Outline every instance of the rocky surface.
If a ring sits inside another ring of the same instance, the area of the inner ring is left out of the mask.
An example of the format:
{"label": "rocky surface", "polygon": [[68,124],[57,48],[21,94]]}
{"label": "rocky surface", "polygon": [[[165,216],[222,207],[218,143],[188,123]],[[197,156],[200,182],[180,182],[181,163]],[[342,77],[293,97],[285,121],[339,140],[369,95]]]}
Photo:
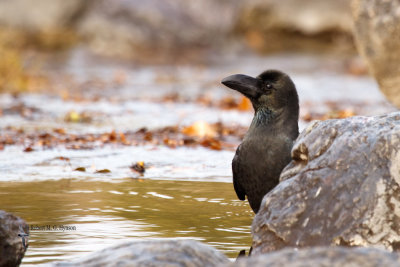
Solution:
{"label": "rocky surface", "polygon": [[227,267],[251,267],[258,266],[279,267],[283,266],[288,267],[302,267],[306,266],[321,267],[329,266],[332,267],[352,267],[356,266],[371,267],[387,266],[388,267],[395,267],[400,265],[400,255],[397,253],[392,253],[382,250],[370,248],[357,248],[335,247],[317,247],[313,248],[310,248],[298,250],[292,249],[287,249],[247,258],[243,258],[236,262],[224,265]]}
{"label": "rocky surface", "polygon": [[268,52],[279,50],[295,50],[302,49],[310,51],[325,49],[344,51],[352,49],[352,21],[349,1],[345,0],[333,1],[328,1],[306,0],[305,1],[293,0],[282,1],[276,0],[253,0],[247,3],[240,11],[238,19],[236,23],[236,31],[245,36],[246,41],[249,45],[257,50]]}
{"label": "rocky surface", "polygon": [[209,0],[199,1],[171,0],[150,0],[145,2],[138,0],[129,1],[123,0],[116,0],[111,3],[106,0],[101,0],[94,3],[80,23],[78,29],[80,33],[86,39],[93,50],[100,53],[125,57],[130,56],[139,57],[145,60],[162,61],[161,55],[171,58],[182,57],[186,50],[196,51],[201,54],[202,48],[218,45],[227,38],[227,35],[232,28],[235,15],[240,4],[238,0],[217,1]]}
{"label": "rocky surface", "polygon": [[[206,0],[201,2],[182,0],[152,0],[145,3],[141,1],[126,1],[120,0],[111,4],[107,1],[97,1],[95,6],[91,8],[80,25],[80,33],[86,36],[95,50],[114,53],[118,51],[125,54],[132,54],[132,48],[153,55],[154,51],[164,50],[172,52],[174,57],[184,52],[183,48],[198,48],[222,46],[226,47],[233,43],[230,37],[233,32],[238,32],[240,37],[244,37],[250,46],[260,51],[281,50],[298,48],[299,46],[306,47],[312,44],[331,47],[343,41],[336,38],[338,33],[342,36],[350,36],[352,31],[352,21],[350,11],[349,2],[345,0],[335,1],[323,1],[311,0],[303,1],[293,0],[284,2],[275,0],[262,1],[256,0],[241,1],[233,0],[220,1]],[[344,42],[347,47],[351,44],[352,40],[347,38]],[[297,41],[285,42],[297,36]]]}
{"label": "rocky surface", "polygon": [[384,248],[391,250],[400,250],[400,150],[400,112],[386,115],[374,117],[352,117],[347,119],[319,121],[312,124],[300,134],[292,150],[292,161],[283,171],[280,178],[282,182],[264,197],[260,210],[252,224],[254,255],[289,247],[323,246],[327,245],[370,246]]}
{"label": "rocky surface", "polygon": [[125,243],[96,252],[84,258],[69,262],[63,262],[55,263],[53,266],[65,267],[70,266],[134,266],[188,266],[197,267],[216,266],[220,264],[229,262],[226,257],[215,249],[199,242],[190,240],[154,240],[148,241],[131,242]]}
{"label": "rocky surface", "polygon": [[[0,210],[0,266],[17,266],[20,264],[28,245],[29,237],[25,235],[29,234],[29,227],[24,220],[10,213]],[[24,246],[22,235],[24,235],[25,245]]]}
{"label": "rocky surface", "polygon": [[400,1],[358,0],[353,0],[352,7],[352,11],[355,23],[355,33],[358,49],[367,62],[371,72],[378,82],[381,90],[389,100],[398,107],[400,107],[400,22]]}

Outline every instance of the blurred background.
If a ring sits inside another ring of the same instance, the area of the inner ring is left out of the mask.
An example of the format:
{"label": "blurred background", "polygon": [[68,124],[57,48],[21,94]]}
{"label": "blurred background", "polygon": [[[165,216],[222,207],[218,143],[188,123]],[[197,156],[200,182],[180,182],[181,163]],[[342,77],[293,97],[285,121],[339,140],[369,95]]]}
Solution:
{"label": "blurred background", "polygon": [[191,63],[195,61],[205,61],[214,59],[219,53],[229,57],[247,50],[268,54],[285,51],[296,51],[320,53],[355,53],[352,35],[352,21],[349,1],[342,0],[336,1],[331,0],[322,2],[309,0],[305,1],[288,0],[282,1],[269,0],[265,1],[251,0],[244,1],[232,0],[216,1],[208,0],[200,2],[179,0],[163,1],[152,0],[144,2],[140,1],[81,1],[41,0],[35,3],[25,0],[12,1],[2,0],[0,4],[0,16],[2,44],[4,48],[36,49],[42,51],[58,51],[72,49],[81,46],[99,55],[128,60],[140,63]]}
{"label": "blurred background", "polygon": [[[178,64],[199,65],[212,63],[216,64],[248,54],[265,55],[274,55],[280,53],[290,53],[335,55],[350,59],[344,62],[353,74],[365,74],[365,69],[362,63],[351,60],[356,54],[352,32],[352,21],[349,1],[344,0],[334,1],[305,1],[289,0],[283,1],[269,0],[265,1],[253,0],[226,0],[220,1],[206,0],[199,3],[195,1],[176,0],[124,1],[41,0],[34,3],[27,0],[8,1],[2,0],[0,6],[1,88],[1,92],[8,91],[35,90],[46,86],[40,84],[49,77],[35,77],[44,63],[55,63],[54,67],[63,68],[73,57],[82,58],[82,54],[76,55],[78,51],[87,55],[99,57],[108,61],[119,61],[123,64],[135,65]],[[265,65],[260,71],[270,66]]]}
{"label": "blurred background", "polygon": [[343,118],[356,115],[376,115],[396,110],[382,94],[356,49],[350,1],[346,0],[144,0],[0,0],[0,209],[14,213],[33,225],[75,225],[78,231],[53,233],[31,230],[29,248],[23,261],[26,265],[73,258],[127,239],[166,238],[187,238],[200,240],[219,249],[233,259],[241,249],[248,249],[251,243],[250,227],[253,214],[246,203],[236,199],[231,182],[231,159],[253,116],[251,104],[237,93],[222,86],[220,80],[230,74],[241,73],[255,76],[267,69],[279,69],[289,74],[296,85],[300,99],[300,131],[315,119]]}

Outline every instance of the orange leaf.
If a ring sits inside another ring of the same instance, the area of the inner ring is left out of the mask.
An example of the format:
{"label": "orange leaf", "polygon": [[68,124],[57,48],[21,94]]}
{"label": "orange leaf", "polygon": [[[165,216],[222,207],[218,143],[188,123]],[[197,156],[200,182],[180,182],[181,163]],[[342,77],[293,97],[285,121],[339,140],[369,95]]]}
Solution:
{"label": "orange leaf", "polygon": [[31,152],[35,150],[30,146],[27,147],[22,151],[27,152]]}
{"label": "orange leaf", "polygon": [[217,133],[214,127],[208,123],[203,121],[199,121],[197,122],[196,122],[192,125],[184,128],[182,129],[182,133],[189,136],[206,137],[208,137],[213,138],[217,136]]}
{"label": "orange leaf", "polygon": [[252,109],[252,105],[250,101],[250,100],[243,96],[242,95],[241,100],[238,106],[238,109],[242,111],[247,111]]}
{"label": "orange leaf", "polygon": [[210,148],[214,150],[220,150],[222,149],[221,142],[219,140],[211,138],[206,138],[208,139],[204,139],[201,143],[202,146]]}

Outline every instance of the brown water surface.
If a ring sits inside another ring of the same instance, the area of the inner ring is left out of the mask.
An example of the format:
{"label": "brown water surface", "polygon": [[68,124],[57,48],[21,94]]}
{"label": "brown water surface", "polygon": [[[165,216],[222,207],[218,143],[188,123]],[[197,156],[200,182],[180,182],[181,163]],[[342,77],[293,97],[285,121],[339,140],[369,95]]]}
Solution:
{"label": "brown water surface", "polygon": [[[13,213],[25,219],[31,227],[29,245],[23,264],[33,264],[78,257],[119,242],[157,238],[182,238],[199,240],[215,247],[233,259],[241,249],[249,249],[251,242],[250,227],[253,215],[247,204],[237,199],[230,183],[181,181],[165,181],[145,179],[128,179],[117,182],[106,182],[63,179],[58,181],[22,182],[0,182],[0,209]],[[72,229],[62,231],[60,226],[68,226]],[[47,230],[48,225],[51,230]]]}

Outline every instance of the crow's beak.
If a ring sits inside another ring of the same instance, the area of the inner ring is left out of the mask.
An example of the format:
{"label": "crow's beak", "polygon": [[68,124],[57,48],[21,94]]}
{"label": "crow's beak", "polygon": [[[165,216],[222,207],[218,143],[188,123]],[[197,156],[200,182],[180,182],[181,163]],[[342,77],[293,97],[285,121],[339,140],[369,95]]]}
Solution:
{"label": "crow's beak", "polygon": [[227,77],[222,80],[221,83],[230,88],[234,90],[238,91],[250,99],[255,98],[261,93],[261,80],[254,78],[253,77],[241,74],[236,74]]}

